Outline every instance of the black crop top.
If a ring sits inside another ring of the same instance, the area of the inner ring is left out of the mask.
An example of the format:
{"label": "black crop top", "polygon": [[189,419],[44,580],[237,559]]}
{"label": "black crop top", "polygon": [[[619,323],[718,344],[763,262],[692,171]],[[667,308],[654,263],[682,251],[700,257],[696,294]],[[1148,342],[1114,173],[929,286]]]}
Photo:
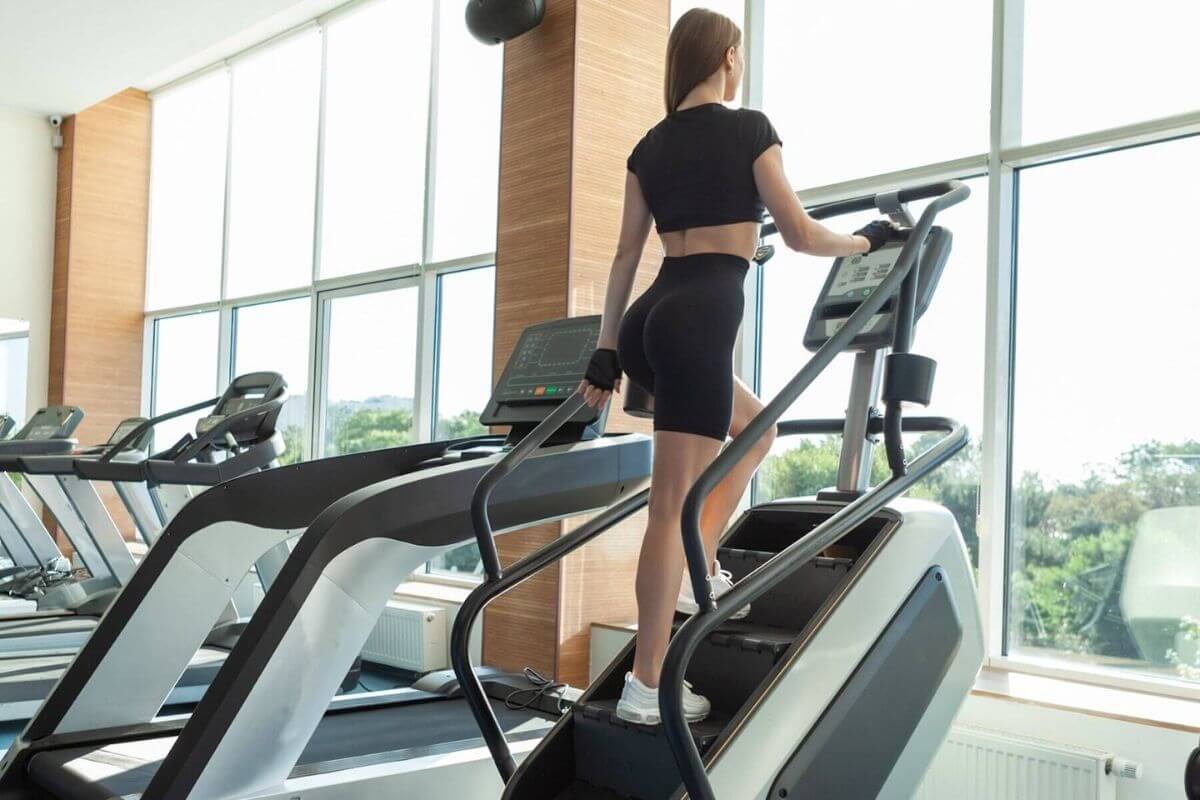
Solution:
{"label": "black crop top", "polygon": [[761,222],[766,209],[758,193],[752,170],[753,162],[772,145],[783,143],[764,113],[749,109],[730,109],[716,102],[681,110],[669,115],[648,132],[634,149],[627,162],[628,170],[635,174],[660,233],[740,222]]}

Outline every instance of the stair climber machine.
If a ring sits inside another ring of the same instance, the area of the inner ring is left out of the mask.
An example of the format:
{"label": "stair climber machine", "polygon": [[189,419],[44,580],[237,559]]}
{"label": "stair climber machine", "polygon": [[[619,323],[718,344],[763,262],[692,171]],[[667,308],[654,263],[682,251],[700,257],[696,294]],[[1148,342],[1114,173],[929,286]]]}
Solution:
{"label": "stair climber machine", "polygon": [[[21,457],[17,465],[29,479],[69,482],[80,497],[90,494],[108,526],[113,524],[95,493],[93,482],[111,482],[125,489],[120,494],[132,512],[177,507],[199,487],[213,486],[229,478],[271,467],[283,451],[283,441],[274,424],[287,398],[286,383],[278,373],[255,373],[235,379],[222,396],[147,420],[137,419],[123,421],[106,446],[74,455]],[[122,564],[116,580],[105,582],[86,581],[56,596],[75,599],[55,609],[0,619],[0,721],[28,719],[52,690],[82,645],[93,635],[103,615],[140,569],[113,525],[105,564]],[[224,609],[202,644],[176,673],[167,698],[170,704],[194,703],[199,699],[219,669],[249,614],[230,603]],[[148,456],[142,448],[148,444],[154,427],[166,420],[204,409],[212,410],[197,423],[197,434],[186,436],[167,450]],[[284,554],[268,553],[259,565],[261,579],[282,564]],[[189,603],[186,587],[180,585],[178,601]],[[148,640],[169,636],[170,623]],[[154,660],[152,647],[140,657]],[[152,528],[137,525],[144,536]]]}
{"label": "stair climber machine", "polygon": [[[79,479],[72,468],[77,459],[96,457],[145,420],[133,418],[120,423],[107,444],[56,455],[29,455],[11,454],[0,456],[0,467],[10,474],[19,474],[29,483],[69,540],[83,572],[57,578],[57,571],[31,567],[0,575],[0,591],[29,603],[27,613],[0,618],[0,666],[6,655],[44,649],[77,649],[90,633],[94,623],[85,621],[100,614],[136,569],[135,560],[93,483]],[[147,457],[149,436],[131,442],[119,453],[121,458],[139,462]],[[52,409],[39,411],[39,415],[57,413]]]}
{"label": "stair climber machine", "polygon": [[[520,764],[467,659],[466,635],[473,618],[490,599],[587,542],[598,530],[559,539],[501,573],[491,569],[456,618],[452,654],[456,672],[505,784],[504,800],[627,800],[833,798],[910,798],[942,742],[984,659],[981,627],[967,552],[954,519],[944,507],[900,496],[965,446],[968,434],[960,424],[942,417],[901,417],[901,403],[930,401],[935,363],[910,351],[916,322],[929,304],[951,247],[951,233],[932,224],[938,212],[967,198],[970,190],[957,181],[816,207],[816,219],[878,208],[902,226],[894,241],[875,253],[836,259],[818,299],[804,338],[812,358],[699,478],[684,503],[682,526],[690,579],[701,607],[697,616],[678,618],[659,685],[663,726],[642,726],[618,719],[614,710],[634,651],[630,643]],[[810,499],[781,499],[752,507],[726,532],[717,555],[734,574],[736,585],[717,605],[708,588],[708,564],[699,529],[700,511],[709,492],[841,352],[856,353],[847,417],[779,423],[779,435],[843,434],[837,487]],[[681,690],[685,678],[714,705],[709,719],[690,725],[684,721]],[[909,464],[906,460],[901,433],[937,431],[947,435]],[[872,447],[882,434],[892,475],[878,486],[869,487]],[[933,197],[915,223],[905,204]],[[494,551],[485,518],[480,520],[480,548]],[[751,613],[742,621],[729,618],[749,603]],[[874,409],[881,386],[885,412]]]}
{"label": "stair climber machine", "polygon": [[[487,425],[511,425],[508,437],[486,436],[411,445],[295,464],[231,480],[197,497],[170,524],[38,713],[0,763],[0,798],[375,798],[494,797],[501,787],[467,702],[442,672],[416,687],[334,696],[396,586],[427,560],[473,539],[473,496],[484,475],[523,460],[522,470],[491,492],[487,518],[501,531],[604,509],[583,527],[608,527],[645,504],[651,464],[651,440],[642,434],[604,434],[605,415],[571,399],[599,335],[598,316],[541,323],[524,331],[481,419]],[[155,718],[172,685],[232,594],[232,585],[257,557],[298,530],[304,531],[212,686],[189,717]],[[485,680],[496,701],[500,724],[519,746],[530,747],[560,716],[559,699],[523,677],[489,671]]]}

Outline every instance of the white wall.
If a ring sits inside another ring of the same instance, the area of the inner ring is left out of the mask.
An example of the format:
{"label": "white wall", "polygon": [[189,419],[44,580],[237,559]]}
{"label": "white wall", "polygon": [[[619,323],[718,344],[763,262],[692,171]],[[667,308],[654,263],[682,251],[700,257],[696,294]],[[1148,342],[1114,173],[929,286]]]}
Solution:
{"label": "white wall", "polygon": [[0,261],[0,316],[26,320],[30,324],[28,392],[27,408],[33,410],[45,404],[48,378],[49,334],[53,256],[57,153],[51,146],[51,130],[44,116],[0,107]]}

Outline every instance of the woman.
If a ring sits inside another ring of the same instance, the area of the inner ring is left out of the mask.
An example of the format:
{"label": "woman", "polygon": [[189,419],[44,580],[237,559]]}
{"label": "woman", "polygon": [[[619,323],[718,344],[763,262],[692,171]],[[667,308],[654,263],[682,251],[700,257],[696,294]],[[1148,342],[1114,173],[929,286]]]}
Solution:
{"label": "woman", "polygon": [[[736,95],[744,69],[740,30],[729,18],[698,8],[681,16],[668,41],[665,94],[667,116],[639,142],[628,159],[621,233],[610,274],[599,344],[579,389],[590,405],[602,407],[620,387],[622,365],[631,379],[655,395],[654,458],[648,523],[637,570],[638,629],[635,658],[616,712],[626,721],[658,724],[658,680],[675,610],[693,614],[698,609],[689,588],[679,591],[684,568],[680,526],[682,504],[690,487],[718,453],[728,434],[736,436],[763,407],[758,398],[732,374],[733,347],[743,310],[743,280],[757,246],[764,210],[769,210],[787,247],[817,256],[842,256],[869,252],[885,244],[893,226],[878,220],[852,235],[834,233],[810,218],[799,203],[784,172],[780,140],[768,119],[758,111],[725,107]],[[763,437],[708,498],[702,512],[702,532],[711,558],[742,494],[773,442],[773,433]],[[667,255],[652,286],[626,311],[633,280],[653,220]],[[709,701],[685,687],[684,706],[690,720],[700,720],[709,713]],[[717,598],[732,588],[729,574],[713,559],[709,582]]]}

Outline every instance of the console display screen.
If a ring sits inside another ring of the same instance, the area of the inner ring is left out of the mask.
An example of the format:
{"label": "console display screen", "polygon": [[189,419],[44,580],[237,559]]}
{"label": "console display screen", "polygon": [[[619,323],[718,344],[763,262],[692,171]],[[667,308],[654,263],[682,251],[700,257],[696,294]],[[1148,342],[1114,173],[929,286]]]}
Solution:
{"label": "console display screen", "polygon": [[829,300],[842,301],[869,296],[874,289],[887,278],[897,260],[902,244],[898,243],[883,248],[873,253],[843,258],[839,269],[833,280],[828,296]]}
{"label": "console display screen", "polygon": [[505,403],[558,399],[573,392],[586,371],[588,362],[598,342],[599,318],[591,317],[547,327],[543,326],[528,329],[524,332],[510,360],[509,365],[494,395],[494,401]]}

